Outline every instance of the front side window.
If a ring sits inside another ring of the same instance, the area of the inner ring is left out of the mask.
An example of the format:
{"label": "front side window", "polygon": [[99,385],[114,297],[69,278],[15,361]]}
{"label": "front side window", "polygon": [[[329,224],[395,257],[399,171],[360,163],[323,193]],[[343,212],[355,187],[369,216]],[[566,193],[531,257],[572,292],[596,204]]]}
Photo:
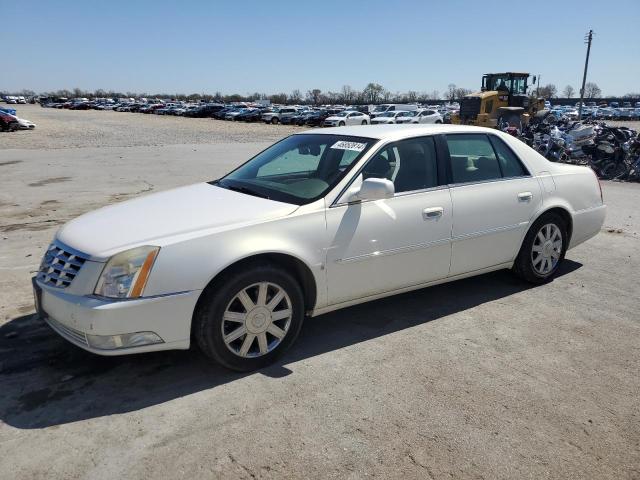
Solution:
{"label": "front side window", "polygon": [[457,134],[445,136],[448,145],[450,156],[452,177],[453,183],[478,182],[502,178],[500,167],[493,148],[487,136],[483,134]]}
{"label": "front side window", "polygon": [[385,178],[394,182],[395,192],[398,193],[421,190],[438,186],[437,173],[437,165],[435,145],[433,137],[420,137],[397,142],[385,147],[374,156],[367,164],[362,171],[363,179],[372,178]]}
{"label": "front side window", "polygon": [[340,181],[349,170],[376,141],[370,138],[342,135],[303,134],[291,136],[271,146],[228,175],[212,183],[217,186],[279,201],[301,205],[311,202],[323,196]]}

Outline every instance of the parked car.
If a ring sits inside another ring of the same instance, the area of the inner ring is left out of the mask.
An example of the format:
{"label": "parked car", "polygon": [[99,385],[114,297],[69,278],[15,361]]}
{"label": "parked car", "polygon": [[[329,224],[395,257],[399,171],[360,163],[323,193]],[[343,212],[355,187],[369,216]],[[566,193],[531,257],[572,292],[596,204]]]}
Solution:
{"label": "parked car", "polygon": [[[388,122],[390,123],[403,124],[407,124],[411,123],[415,119],[418,112],[419,111],[402,111],[397,113],[393,122]],[[376,122],[379,123],[383,123],[381,122]]]}
{"label": "parked car", "polygon": [[305,121],[305,125],[310,126],[322,126],[325,119],[337,112],[329,110],[322,109],[320,110],[314,111],[308,114]]}
{"label": "parked car", "polygon": [[20,118],[14,115],[8,113],[3,110],[0,110],[0,130],[3,131],[28,130],[36,129],[36,125],[32,122],[28,120]]}
{"label": "parked car", "polygon": [[78,103],[74,103],[68,108],[71,110],[87,110],[91,109],[90,103],[86,102],[80,102]]}
{"label": "parked car", "polygon": [[19,125],[18,118],[14,115],[8,113],[0,109],[0,131],[14,131],[19,129]]}
{"label": "parked car", "polygon": [[249,111],[249,109],[247,108],[240,108],[228,112],[225,116],[224,119],[226,120],[230,120],[234,121],[235,120],[237,116]]}
{"label": "parked car", "polygon": [[251,122],[260,121],[263,113],[264,109],[256,108],[249,108],[244,112],[236,116],[235,120],[240,121]]}
{"label": "parked car", "polygon": [[287,115],[283,116],[280,120],[283,125],[296,125],[308,114],[310,110],[306,108],[300,109],[292,115]]}
{"label": "parked car", "polygon": [[368,125],[370,122],[370,117],[362,112],[356,111],[345,111],[340,112],[326,118],[323,123],[324,127],[339,126],[364,125]]}
{"label": "parked car", "polygon": [[402,117],[406,115],[411,116],[412,114],[406,111],[397,111],[391,110],[374,117],[371,121],[371,125],[382,124],[392,124],[396,123],[396,119],[399,115]]}
{"label": "parked car", "polygon": [[206,104],[189,110],[184,113],[184,116],[189,117],[196,117],[200,118],[209,117],[213,116],[214,113],[221,110],[225,107],[220,104]]}
{"label": "parked car", "polygon": [[238,110],[237,109],[237,107],[226,107],[217,111],[216,111],[212,114],[213,118],[220,119],[224,119],[226,114],[230,112]]}
{"label": "parked car", "polygon": [[443,118],[441,114],[436,110],[429,109],[418,111],[414,117],[412,118],[410,123],[429,124],[439,124],[443,123]]}
{"label": "parked car", "polygon": [[282,116],[291,116],[297,113],[297,108],[293,107],[281,107],[279,108],[275,108],[268,112],[263,113],[262,120],[266,123],[270,123],[275,124],[280,123]]}
{"label": "parked car", "polygon": [[548,282],[556,275],[568,250],[596,235],[603,225],[606,210],[596,175],[590,168],[550,162],[516,138],[496,130],[473,127],[380,126],[331,128],[296,134],[277,142],[222,178],[122,202],[80,216],[58,230],[33,281],[36,311],[58,334],[79,347],[98,354],[115,355],[190,348],[192,340],[212,359],[235,370],[252,370],[269,364],[295,342],[306,316],[315,316],[348,306],[436,284],[507,268],[534,285]]}
{"label": "parked car", "polygon": [[0,112],[8,113],[8,114],[12,115],[16,115],[16,109],[7,107],[0,107]]}
{"label": "parked car", "polygon": [[376,106],[370,114],[372,119],[383,114],[387,112],[400,111],[414,111],[418,110],[418,105],[400,104],[382,104]]}

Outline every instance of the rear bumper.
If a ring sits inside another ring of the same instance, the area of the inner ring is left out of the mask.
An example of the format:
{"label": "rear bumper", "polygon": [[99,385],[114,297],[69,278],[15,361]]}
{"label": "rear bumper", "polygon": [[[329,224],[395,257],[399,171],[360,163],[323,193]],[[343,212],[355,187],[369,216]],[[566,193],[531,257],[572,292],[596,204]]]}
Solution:
{"label": "rear bumper", "polygon": [[[173,349],[188,349],[190,345],[190,336],[191,320],[200,291],[192,291],[160,296],[129,300],[114,300],[91,296],[82,296],[66,294],[62,289],[46,286],[34,279],[34,288],[37,299],[37,309],[43,319],[51,328],[68,341],[79,347],[96,354],[105,355],[121,355]],[[154,334],[155,343],[132,346],[122,345],[118,339],[143,333]],[[106,342],[114,338],[113,345],[102,347]]]}

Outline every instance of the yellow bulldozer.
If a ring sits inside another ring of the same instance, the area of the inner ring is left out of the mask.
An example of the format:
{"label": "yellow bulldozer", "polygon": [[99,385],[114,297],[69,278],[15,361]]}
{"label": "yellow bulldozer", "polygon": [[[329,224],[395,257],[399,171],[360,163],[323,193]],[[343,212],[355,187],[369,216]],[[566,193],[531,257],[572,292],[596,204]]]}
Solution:
{"label": "yellow bulldozer", "polygon": [[545,108],[543,99],[529,96],[527,92],[529,73],[524,73],[508,72],[504,73],[491,73],[483,75],[481,91],[467,95],[461,100],[459,112],[451,115],[451,124],[462,124],[498,128],[509,126],[521,128],[528,123],[530,118]]}

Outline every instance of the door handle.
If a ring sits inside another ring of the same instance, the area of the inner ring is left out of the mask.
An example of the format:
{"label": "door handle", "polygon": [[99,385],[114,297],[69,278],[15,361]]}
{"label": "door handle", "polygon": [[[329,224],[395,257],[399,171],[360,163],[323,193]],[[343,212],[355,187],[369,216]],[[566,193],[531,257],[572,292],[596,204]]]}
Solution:
{"label": "door handle", "polygon": [[431,207],[433,208],[428,208],[424,209],[422,213],[423,215],[423,219],[427,220],[430,219],[435,219],[439,218],[443,215],[444,209],[441,207]]}
{"label": "door handle", "polygon": [[518,200],[523,202],[527,202],[531,200],[533,196],[532,192],[522,192],[518,194]]}

